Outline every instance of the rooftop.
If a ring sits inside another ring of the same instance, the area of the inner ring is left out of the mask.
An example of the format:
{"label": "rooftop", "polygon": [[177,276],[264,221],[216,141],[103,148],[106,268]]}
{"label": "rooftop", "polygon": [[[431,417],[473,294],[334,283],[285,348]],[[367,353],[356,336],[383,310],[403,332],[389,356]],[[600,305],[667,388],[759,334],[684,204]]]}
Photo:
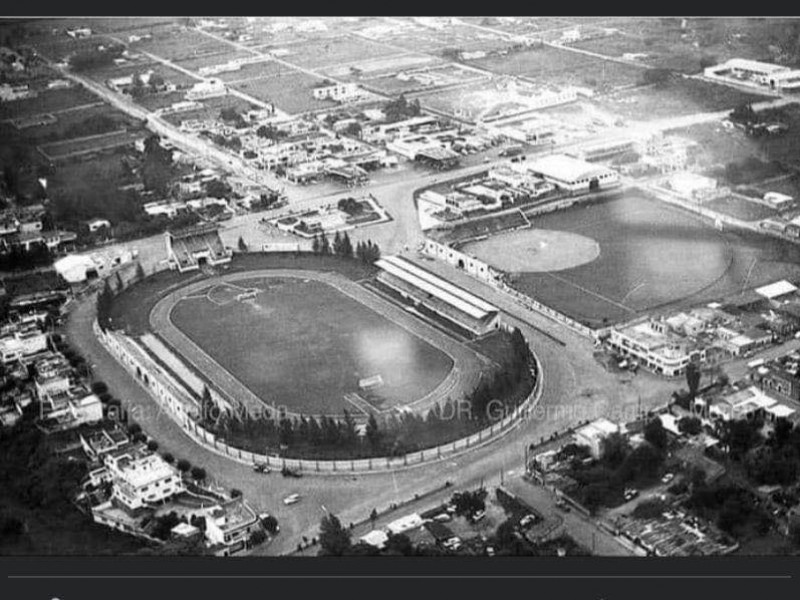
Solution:
{"label": "rooftop", "polygon": [[530,163],[529,170],[540,173],[546,176],[563,181],[573,181],[582,179],[595,177],[614,172],[607,168],[595,165],[573,157],[555,154],[556,155],[545,156]]}

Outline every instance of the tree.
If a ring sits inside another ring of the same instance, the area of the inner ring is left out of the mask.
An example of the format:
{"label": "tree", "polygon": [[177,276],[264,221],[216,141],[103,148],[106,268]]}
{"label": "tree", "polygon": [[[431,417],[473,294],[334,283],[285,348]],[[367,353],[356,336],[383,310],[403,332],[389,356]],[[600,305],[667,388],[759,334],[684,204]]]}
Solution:
{"label": "tree", "polygon": [[249,543],[250,547],[259,545],[265,542],[267,538],[266,532],[262,529],[257,529],[251,534],[249,539]]}
{"label": "tree", "polygon": [[169,464],[174,464],[175,460],[174,456],[170,453],[164,453],[162,456],[163,460]]}
{"label": "tree", "polygon": [[230,490],[230,494],[231,498],[238,498],[242,497],[242,493],[241,490],[235,488]]}
{"label": "tree", "polygon": [[343,236],[342,243],[342,250],[341,255],[346,258],[352,258],[353,254],[353,248],[352,243],[346,231]]}
{"label": "tree", "polygon": [[610,434],[601,440],[600,446],[601,448],[601,454],[603,461],[611,467],[615,468],[621,465],[630,452],[630,445],[626,436],[618,432]]}
{"label": "tree", "polygon": [[414,547],[409,537],[404,534],[393,534],[388,537],[385,545],[384,552],[389,555],[402,556],[412,556],[414,553]]}
{"label": "tree", "polygon": [[677,423],[678,430],[687,435],[697,435],[702,432],[702,423],[701,419],[694,417],[682,417]]}
{"label": "tree", "polygon": [[370,413],[367,424],[365,433],[367,441],[372,449],[376,449],[380,446],[381,434],[377,420],[374,413]]}
{"label": "tree", "polygon": [[191,470],[191,475],[194,480],[198,481],[202,481],[206,479],[207,474],[204,468],[194,466]]}
{"label": "tree", "polygon": [[731,121],[743,124],[749,124],[758,121],[758,117],[756,112],[753,108],[751,104],[747,103],[738,106],[731,111],[729,118]]}
{"label": "tree", "polygon": [[360,139],[362,134],[362,129],[361,125],[357,122],[352,122],[347,125],[343,131],[346,135]]}
{"label": "tree", "polygon": [[108,387],[106,383],[102,381],[94,381],[91,386],[91,390],[93,393],[99,395],[108,392]]}
{"label": "tree", "polygon": [[238,240],[238,248],[240,252],[244,253],[248,251],[248,247],[242,236],[240,236]]}
{"label": "tree", "polygon": [[177,463],[177,469],[183,473],[184,473],[188,472],[191,468],[191,464],[188,460],[184,459],[180,459]]}
{"label": "tree", "polygon": [[347,554],[352,545],[350,536],[350,532],[343,527],[338,517],[332,514],[327,514],[321,521],[319,541],[320,543],[320,555],[331,556],[343,556]]}
{"label": "tree", "polygon": [[331,253],[331,249],[330,244],[327,237],[325,233],[321,233],[320,236],[320,254],[324,255],[328,255]]}
{"label": "tree", "polygon": [[375,525],[376,520],[377,522],[378,514],[377,509],[373,508],[373,509],[370,514],[370,521],[372,525],[373,529]]}
{"label": "tree", "polygon": [[135,275],[135,281],[139,281],[143,280],[146,276],[143,266],[142,266],[141,262],[137,262],[137,265]]}
{"label": "tree", "polygon": [[668,441],[667,433],[660,419],[657,417],[650,420],[646,425],[644,429],[644,436],[645,440],[654,446],[657,450],[662,451],[666,449]]}
{"label": "tree", "polygon": [[695,362],[690,362],[686,368],[685,374],[687,383],[689,390],[689,398],[690,402],[694,400],[697,394],[699,388],[701,373],[699,366]]}
{"label": "tree", "polygon": [[157,451],[159,446],[158,442],[154,440],[150,440],[147,444],[147,447],[149,451],[153,452]]}
{"label": "tree", "polygon": [[262,520],[262,524],[265,530],[271,535],[275,535],[279,530],[278,523],[277,519],[271,515],[266,515]]}
{"label": "tree", "polygon": [[486,489],[480,489],[475,491],[467,491],[454,493],[452,497],[452,502],[455,507],[456,514],[460,516],[470,516],[486,509],[485,506]]}

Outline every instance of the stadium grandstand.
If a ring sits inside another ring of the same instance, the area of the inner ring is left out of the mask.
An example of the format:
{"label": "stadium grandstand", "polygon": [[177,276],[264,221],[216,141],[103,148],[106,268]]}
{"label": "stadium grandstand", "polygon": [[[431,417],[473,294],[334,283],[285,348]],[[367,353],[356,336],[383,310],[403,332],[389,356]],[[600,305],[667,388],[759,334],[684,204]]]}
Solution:
{"label": "stadium grandstand", "polygon": [[399,256],[387,256],[377,261],[376,265],[382,269],[377,281],[390,288],[418,307],[423,307],[450,322],[474,335],[481,335],[498,328],[500,323],[498,308],[461,288],[446,281],[432,273]]}
{"label": "stadium grandstand", "polygon": [[230,262],[232,254],[230,250],[226,249],[221,239],[216,225],[204,224],[165,232],[165,240],[170,268],[184,272],[199,269],[205,265],[213,266]]}

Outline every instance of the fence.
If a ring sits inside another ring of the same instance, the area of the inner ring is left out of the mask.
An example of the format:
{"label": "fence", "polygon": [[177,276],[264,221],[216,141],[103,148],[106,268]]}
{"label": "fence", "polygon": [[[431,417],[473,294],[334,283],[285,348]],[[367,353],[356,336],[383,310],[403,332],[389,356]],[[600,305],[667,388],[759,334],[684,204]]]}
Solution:
{"label": "fence", "polygon": [[169,373],[159,366],[151,356],[133,339],[122,333],[102,330],[96,320],[93,325],[95,334],[104,346],[139,382],[159,405],[183,430],[193,440],[216,453],[246,464],[262,463],[272,468],[286,468],[323,474],[390,471],[408,468],[452,457],[483,445],[508,433],[535,405],[541,396],[543,375],[540,363],[535,357],[537,375],[534,389],[528,398],[503,419],[472,435],[452,442],[401,456],[345,460],[315,460],[288,458],[251,452],[230,446],[197,423],[199,412],[198,400],[179,382]]}

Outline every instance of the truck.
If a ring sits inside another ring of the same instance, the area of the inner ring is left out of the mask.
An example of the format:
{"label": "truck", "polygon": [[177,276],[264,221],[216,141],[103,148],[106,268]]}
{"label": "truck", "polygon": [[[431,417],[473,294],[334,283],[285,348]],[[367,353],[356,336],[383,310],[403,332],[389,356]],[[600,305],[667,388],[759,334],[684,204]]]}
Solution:
{"label": "truck", "polygon": [[499,154],[500,157],[512,157],[521,155],[523,152],[523,146],[519,145],[512,145],[503,149]]}

